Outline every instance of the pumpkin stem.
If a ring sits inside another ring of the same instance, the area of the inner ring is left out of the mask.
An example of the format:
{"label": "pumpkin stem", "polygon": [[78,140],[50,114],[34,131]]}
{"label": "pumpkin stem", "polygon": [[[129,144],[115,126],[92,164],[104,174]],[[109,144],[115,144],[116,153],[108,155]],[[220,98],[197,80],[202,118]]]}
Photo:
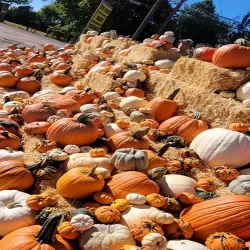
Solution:
{"label": "pumpkin stem", "polygon": [[172,145],[170,143],[166,143],[157,153],[157,156],[162,157],[163,156],[166,151],[167,153],[167,151]]}
{"label": "pumpkin stem", "polygon": [[71,67],[67,68],[63,73],[66,75],[70,75],[69,74],[72,68]]}
{"label": "pumpkin stem", "polygon": [[8,131],[4,131],[0,134],[7,138],[9,138],[9,132]]}
{"label": "pumpkin stem", "polygon": [[63,215],[61,214],[57,214],[48,218],[45,223],[42,227],[38,234],[36,236],[36,240],[41,244],[46,244],[55,243],[55,236],[57,229],[57,228],[61,221],[63,217]]}
{"label": "pumpkin stem", "polygon": [[11,147],[7,147],[4,149],[8,150],[9,153],[13,153],[14,151]]}
{"label": "pumpkin stem", "polygon": [[91,118],[93,118],[95,117],[91,114],[84,114],[80,115],[77,119],[78,124],[79,123],[86,124],[87,122],[91,122]]}
{"label": "pumpkin stem", "polygon": [[140,140],[141,138],[149,133],[150,129],[149,127],[144,127],[146,128],[140,129],[132,133],[132,138],[133,136],[136,140]]}
{"label": "pumpkin stem", "polygon": [[86,87],[84,90],[85,93],[87,93],[91,91],[91,87]]}
{"label": "pumpkin stem", "polygon": [[166,98],[169,100],[174,100],[174,99],[179,92],[180,90],[180,88],[176,88],[171,95],[168,95],[170,96]]}
{"label": "pumpkin stem", "polygon": [[97,165],[95,165],[95,166],[91,168],[91,170],[85,175],[93,177],[96,175],[94,175],[95,173],[95,171],[97,167]]}
{"label": "pumpkin stem", "polygon": [[44,109],[53,113],[54,114],[58,113],[56,112],[58,111],[54,108],[50,106],[50,103],[45,101],[46,102],[42,102],[43,106],[44,104]]}
{"label": "pumpkin stem", "polygon": [[26,166],[26,169],[30,171],[36,170],[36,169],[44,167],[47,163],[49,159],[48,155],[46,153],[42,158],[42,159],[35,163],[29,166]]}
{"label": "pumpkin stem", "polygon": [[8,206],[5,206],[9,209],[11,209],[18,206],[21,207],[23,206],[18,202],[13,202],[6,205]]}
{"label": "pumpkin stem", "polygon": [[32,76],[34,77],[38,76],[42,76],[43,71],[40,69],[36,69],[38,70],[35,70]]}
{"label": "pumpkin stem", "polygon": [[188,112],[192,114],[192,118],[196,120],[199,120],[201,116],[200,112],[193,109],[192,110],[188,110],[190,111]]}
{"label": "pumpkin stem", "polygon": [[167,169],[163,167],[159,167],[161,168],[157,168],[151,169],[152,170],[148,171],[148,175],[151,180],[155,181],[159,179],[164,175],[167,173]]}
{"label": "pumpkin stem", "polygon": [[15,59],[11,59],[9,62],[9,64],[15,63],[21,65],[22,63],[21,64],[20,60]]}

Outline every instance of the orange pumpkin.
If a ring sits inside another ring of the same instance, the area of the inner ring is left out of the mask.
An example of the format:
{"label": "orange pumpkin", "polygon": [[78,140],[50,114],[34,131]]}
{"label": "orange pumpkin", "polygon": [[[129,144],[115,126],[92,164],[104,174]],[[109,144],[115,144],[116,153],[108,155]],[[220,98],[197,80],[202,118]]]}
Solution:
{"label": "orange pumpkin", "polygon": [[98,208],[102,206],[100,203],[96,202],[87,202],[85,203],[84,203],[82,207],[92,212],[93,212]]}
{"label": "orange pumpkin", "polygon": [[166,198],[163,196],[159,194],[153,193],[148,195],[147,194],[146,199],[148,204],[154,207],[160,207],[164,206],[166,202]]}
{"label": "orange pumpkin", "polygon": [[103,177],[99,174],[95,174],[95,171],[96,167],[93,167],[87,174],[86,172],[86,168],[78,167],[80,168],[75,168],[70,170],[67,172],[62,176],[61,176],[57,182],[56,187],[59,193],[63,196],[69,198],[75,199],[79,199],[86,198],[91,196],[96,192],[101,191],[104,186],[105,183]]}
{"label": "orange pumpkin", "polygon": [[36,122],[30,123],[25,125],[24,128],[25,133],[30,134],[42,134],[46,133],[50,126],[50,123],[41,121],[42,122]]}
{"label": "orange pumpkin", "polygon": [[145,149],[149,149],[149,143],[147,139],[142,137],[144,136],[148,133],[149,129],[150,128],[145,128],[147,129],[139,130],[133,133],[127,132],[121,132],[116,134],[112,136],[108,139],[108,145],[112,151],[114,151],[118,149],[125,148]]}
{"label": "orange pumpkin", "polygon": [[144,98],[145,96],[145,92],[143,90],[136,88],[131,88],[127,89],[125,93],[125,97],[131,96],[135,96],[139,98]]}
{"label": "orange pumpkin", "polygon": [[46,140],[42,140],[38,145],[37,143],[36,150],[41,153],[46,153],[46,152],[58,147],[59,146],[55,143],[57,142]]}
{"label": "orange pumpkin", "polygon": [[109,206],[101,206],[95,210],[95,215],[98,221],[102,222],[100,223],[108,224],[117,223],[120,219],[120,212],[116,209]]}
{"label": "orange pumpkin", "polygon": [[3,149],[7,147],[11,147],[12,149],[17,150],[20,146],[21,141],[19,137],[13,134],[8,132],[9,131],[0,131],[0,149]]}
{"label": "orange pumpkin", "polygon": [[49,79],[51,82],[57,85],[61,86],[65,86],[69,84],[72,80],[73,79],[72,76],[68,75],[69,71],[69,69],[65,70],[67,71],[56,71],[51,74],[50,73]]}
{"label": "orange pumpkin", "polygon": [[130,124],[130,121],[128,120],[120,119],[115,122],[118,126],[120,128],[124,129],[129,128]]}
{"label": "orange pumpkin", "polygon": [[34,77],[27,77],[20,79],[17,83],[16,88],[19,90],[25,91],[32,95],[33,94],[39,91],[41,87],[41,85],[39,81]]}
{"label": "orange pumpkin", "polygon": [[92,90],[91,92],[91,88],[88,88],[84,90],[73,90],[66,93],[65,96],[69,96],[70,97],[76,101],[81,105],[87,104],[92,102],[96,97],[95,93]]}
{"label": "orange pumpkin", "polygon": [[32,53],[30,53],[28,57],[27,63],[28,61],[28,63],[41,62],[46,62],[47,60],[43,55]]}
{"label": "orange pumpkin", "polygon": [[18,78],[10,73],[11,72],[5,71],[0,71],[0,87],[6,87],[10,88],[14,87],[16,83],[18,80]]}
{"label": "orange pumpkin", "polygon": [[246,245],[244,241],[231,233],[225,232],[216,232],[208,237],[206,240],[205,244],[209,249],[214,250],[228,249],[229,250],[245,250]]}
{"label": "orange pumpkin", "polygon": [[93,196],[94,200],[95,200],[101,204],[108,205],[109,205],[114,201],[113,197],[109,194],[104,192],[96,192]]}
{"label": "orange pumpkin", "polygon": [[201,242],[205,242],[206,238],[210,235],[217,232],[222,230],[234,234],[238,237],[244,240],[245,239],[250,238],[250,197],[243,195],[228,195],[212,199],[198,203],[182,211],[181,217],[184,221],[189,222],[194,230],[194,239]]}
{"label": "orange pumpkin", "polygon": [[68,239],[72,240],[76,239],[80,236],[81,232],[74,228],[73,227],[70,222],[66,221],[65,221],[61,223],[57,228],[58,233],[63,237],[66,239]]}
{"label": "orange pumpkin", "polygon": [[184,204],[191,205],[191,204],[195,204],[200,202],[199,198],[197,197],[193,194],[186,192],[181,192],[183,193],[179,194],[177,198],[178,198],[178,200]]}
{"label": "orange pumpkin", "polygon": [[19,65],[21,66],[16,66],[15,69],[16,73],[18,73],[18,75],[22,75],[22,76],[26,75],[30,75],[35,72],[34,71],[33,69],[29,67],[24,65]]}
{"label": "orange pumpkin", "polygon": [[63,146],[69,145],[70,144],[74,145],[81,146],[91,145],[98,137],[98,128],[95,123],[91,121],[90,117],[87,115],[81,115],[77,120],[69,118],[60,119],[51,125],[48,130],[46,136],[48,140],[54,141],[59,144]]}
{"label": "orange pumpkin", "polygon": [[62,237],[59,234],[55,234],[56,229],[57,226],[63,215],[54,215],[47,220],[43,227],[36,225],[21,228],[14,231],[4,237],[0,242],[0,249],[16,250],[16,249],[25,250],[37,249],[42,250],[73,250],[73,247]]}
{"label": "orange pumpkin", "polygon": [[33,210],[40,210],[48,206],[52,206],[56,204],[57,203],[57,199],[49,194],[45,194],[45,193],[43,194],[35,195],[31,195],[27,198],[26,202],[27,206]]}
{"label": "orange pumpkin", "polygon": [[212,60],[213,56],[217,49],[215,48],[205,47],[201,47],[196,49],[195,50],[193,56],[195,58],[203,61],[212,62]]}
{"label": "orange pumpkin", "polygon": [[225,68],[234,69],[244,69],[250,67],[250,49],[249,47],[241,46],[237,44],[228,44],[217,49],[213,56],[212,61],[216,66]]}
{"label": "orange pumpkin", "polygon": [[198,187],[203,189],[209,192],[212,192],[216,190],[217,188],[214,182],[212,182],[214,181],[208,178],[202,178],[200,179],[199,179],[197,183],[198,183]]}
{"label": "orange pumpkin", "polygon": [[62,70],[67,70],[70,66],[70,64],[63,62],[59,62],[55,67],[54,69],[55,71]]}
{"label": "orange pumpkin", "polygon": [[1,64],[0,62],[0,71],[5,71],[12,72],[13,67],[12,66],[11,64],[2,62]]}
{"label": "orange pumpkin", "polygon": [[241,132],[245,132],[249,131],[249,128],[247,124],[241,123],[234,123],[230,124],[230,125],[228,129],[234,131]]}
{"label": "orange pumpkin", "polygon": [[120,173],[115,175],[110,178],[106,185],[105,189],[107,193],[111,194],[115,199],[121,198],[125,199],[127,194],[132,193],[137,193],[145,196],[152,193],[159,193],[159,187],[155,182],[151,180],[144,174],[139,172],[133,171],[128,171],[126,172]]}
{"label": "orange pumpkin", "polygon": [[191,143],[194,138],[199,134],[204,131],[208,129],[208,127],[206,123],[200,120],[197,120],[187,116],[175,116],[163,122],[159,127],[159,129],[169,134],[170,135],[177,135],[182,137],[189,143]]}
{"label": "orange pumpkin", "polygon": [[149,127],[153,129],[157,129],[159,127],[159,123],[156,121],[152,119],[144,119],[146,120],[142,120],[140,123],[140,127]]}
{"label": "orange pumpkin", "polygon": [[164,167],[166,166],[168,162],[167,159],[163,158],[159,155],[155,154],[153,151],[149,150],[144,150],[146,151],[148,156],[149,164],[148,168],[144,171],[143,171],[144,173],[147,172],[152,169],[157,168]]}
{"label": "orange pumpkin", "polygon": [[149,108],[151,108],[152,112],[155,116],[155,120],[159,122],[162,122],[168,119],[173,116],[173,114],[177,111],[178,107],[178,104],[174,101],[173,100],[178,93],[180,89],[176,89],[168,98],[162,97],[157,97],[152,100],[148,103],[146,107]]}
{"label": "orange pumpkin", "polygon": [[43,47],[43,48],[45,51],[54,50],[54,46],[51,44],[45,44]]}
{"label": "orange pumpkin", "polygon": [[142,241],[143,237],[150,233],[158,233],[162,235],[164,235],[164,233],[161,226],[158,224],[154,222],[149,219],[145,218],[141,218],[141,219],[135,221],[135,223],[130,226],[130,230],[132,235],[134,239],[140,242]]}

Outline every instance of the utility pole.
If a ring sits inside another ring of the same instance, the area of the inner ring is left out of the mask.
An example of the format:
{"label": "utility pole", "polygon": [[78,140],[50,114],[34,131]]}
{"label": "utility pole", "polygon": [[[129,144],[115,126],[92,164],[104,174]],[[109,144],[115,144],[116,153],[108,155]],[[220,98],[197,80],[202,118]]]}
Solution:
{"label": "utility pole", "polygon": [[160,5],[160,3],[164,0],[157,0],[157,1],[151,9],[148,14],[143,21],[135,33],[132,38],[135,40],[138,38],[146,27],[148,23],[152,18],[153,16],[156,12]]}
{"label": "utility pole", "polygon": [[166,19],[165,21],[159,29],[157,33],[158,34],[162,34],[166,27],[169,22],[170,22],[172,18],[178,11],[184,3],[187,0],[180,0],[180,1],[173,10],[170,14]]}

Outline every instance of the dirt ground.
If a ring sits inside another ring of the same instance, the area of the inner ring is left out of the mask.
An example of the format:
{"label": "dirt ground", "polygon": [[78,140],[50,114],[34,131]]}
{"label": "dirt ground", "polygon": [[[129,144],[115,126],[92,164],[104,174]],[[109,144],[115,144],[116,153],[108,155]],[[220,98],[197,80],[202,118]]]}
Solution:
{"label": "dirt ground", "polygon": [[40,46],[48,43],[52,44],[57,47],[62,47],[65,43],[37,34],[25,31],[19,28],[10,26],[3,23],[0,23],[0,48],[5,48],[7,45],[12,44],[17,44],[23,46],[29,46],[31,47],[35,45],[36,47],[40,47]]}

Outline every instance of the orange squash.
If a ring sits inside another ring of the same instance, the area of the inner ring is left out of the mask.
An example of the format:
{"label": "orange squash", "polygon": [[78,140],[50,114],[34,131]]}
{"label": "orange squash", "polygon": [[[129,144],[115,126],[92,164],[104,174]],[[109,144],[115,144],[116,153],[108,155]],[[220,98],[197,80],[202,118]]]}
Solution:
{"label": "orange squash", "polygon": [[39,81],[34,77],[27,77],[20,79],[17,83],[16,88],[19,90],[25,91],[32,95],[33,94],[39,91],[41,87],[41,85]]}
{"label": "orange squash", "polygon": [[135,96],[139,98],[144,98],[145,96],[145,92],[143,90],[136,88],[131,88],[127,89],[125,93],[125,97],[131,96]]}
{"label": "orange squash", "polygon": [[217,49],[215,48],[205,47],[201,47],[196,49],[195,49],[193,57],[200,60],[209,62],[213,62],[212,61],[213,56]]}
{"label": "orange squash", "polygon": [[10,73],[11,72],[5,71],[0,71],[0,87],[6,87],[10,88],[14,87],[16,83],[18,80],[18,78]]}
{"label": "orange squash", "polygon": [[181,214],[181,219],[187,222],[191,223],[191,225],[194,230],[194,239],[204,243],[207,237],[211,234],[222,231],[229,232],[244,240],[250,238],[250,197],[242,195],[227,195],[221,197],[201,202],[183,210]]}
{"label": "orange squash", "polygon": [[121,173],[120,173],[113,176],[111,178],[106,184],[105,191],[110,194],[116,199],[121,198],[125,199],[127,194],[132,193],[137,193],[145,196],[149,194],[155,193],[159,193],[159,187],[155,182],[151,180],[144,174],[139,172],[133,171],[129,171]]}
{"label": "orange squash", "polygon": [[68,73],[70,68],[64,71],[56,71],[52,73],[49,77],[49,80],[53,83],[60,86],[65,86],[69,84],[71,83],[69,82],[71,82],[73,78]]}
{"label": "orange squash", "polygon": [[148,103],[146,107],[149,108],[151,108],[152,112],[155,116],[155,120],[159,122],[162,122],[172,117],[175,112],[176,112],[178,108],[178,103],[173,100],[178,93],[180,89],[178,88],[174,90],[174,91],[168,98],[162,97],[157,97],[152,100]]}

